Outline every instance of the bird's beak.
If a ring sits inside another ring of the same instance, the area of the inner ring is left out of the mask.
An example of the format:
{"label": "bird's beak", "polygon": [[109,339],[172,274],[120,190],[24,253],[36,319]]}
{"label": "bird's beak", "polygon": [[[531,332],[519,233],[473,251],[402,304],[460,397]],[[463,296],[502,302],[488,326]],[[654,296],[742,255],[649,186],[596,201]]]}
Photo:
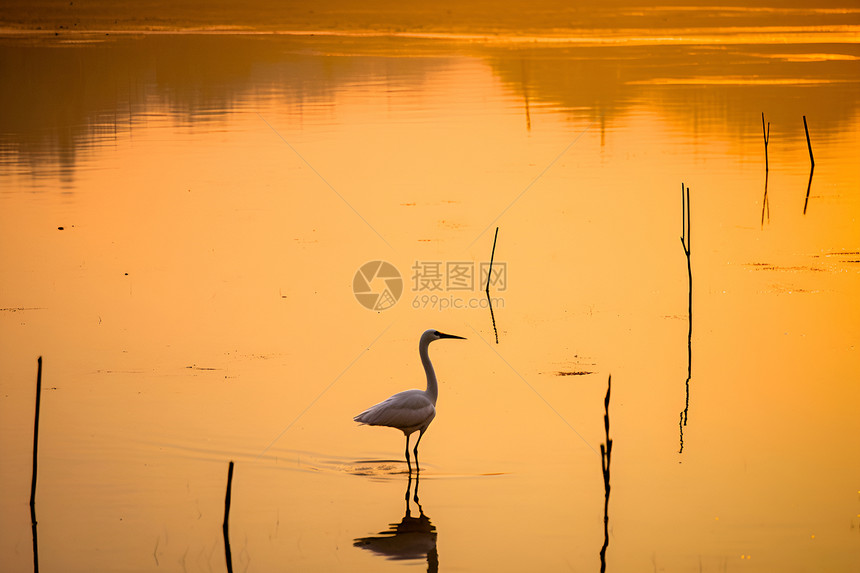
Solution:
{"label": "bird's beak", "polygon": [[461,339],[465,340],[467,338],[463,337],[449,334],[444,334],[446,333],[439,332],[439,336],[440,338]]}

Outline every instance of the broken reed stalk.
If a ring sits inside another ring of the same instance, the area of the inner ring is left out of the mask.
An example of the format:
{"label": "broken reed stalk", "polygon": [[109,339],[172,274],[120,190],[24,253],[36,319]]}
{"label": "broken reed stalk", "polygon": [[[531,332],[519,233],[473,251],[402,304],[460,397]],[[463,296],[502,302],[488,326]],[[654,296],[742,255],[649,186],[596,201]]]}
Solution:
{"label": "broken reed stalk", "polygon": [[813,168],[815,164],[813,155],[809,133],[806,116],[804,114],[803,120],[808,148],[811,164]]}
{"label": "broken reed stalk", "polygon": [[227,485],[225,503],[224,519],[222,528],[223,532],[225,551],[225,556],[228,573],[232,573],[233,569],[232,564],[232,557],[229,539],[229,517],[231,502],[232,482],[234,466],[234,462],[230,460],[229,464]]}
{"label": "broken reed stalk", "polygon": [[769,139],[769,129],[771,123],[767,122],[767,126],[765,129],[765,119],[764,112],[762,112],[762,123],[764,143],[765,148],[766,170],[767,171],[769,170],[768,161],[768,155],[767,150]]}
{"label": "broken reed stalk", "polygon": [[610,467],[612,447],[612,441],[609,436],[609,408],[611,388],[611,374],[608,380],[607,390],[604,402],[605,408],[604,423],[605,427],[606,443],[600,445],[601,457],[601,464],[605,490],[604,511],[604,542],[600,552],[601,566],[601,572],[605,572],[606,568],[606,561],[605,557],[609,542],[608,529],[608,510],[610,491]]}
{"label": "broken reed stalk", "polygon": [[38,364],[36,390],[35,415],[33,447],[33,454],[32,475],[30,501],[31,515],[33,524],[36,524],[35,513],[35,502],[37,478],[38,450],[38,441],[40,410],[41,387],[42,369],[42,357],[38,357]]}

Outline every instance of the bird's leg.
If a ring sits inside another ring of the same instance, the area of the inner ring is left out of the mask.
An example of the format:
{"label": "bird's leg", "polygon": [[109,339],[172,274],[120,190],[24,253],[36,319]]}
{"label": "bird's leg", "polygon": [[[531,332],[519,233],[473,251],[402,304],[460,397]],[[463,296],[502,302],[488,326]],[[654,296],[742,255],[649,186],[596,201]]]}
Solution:
{"label": "bird's leg", "polygon": [[425,430],[426,429],[421,429],[419,435],[419,437],[415,444],[414,449],[414,453],[416,464],[416,475],[420,473],[420,467],[418,459],[418,446]]}
{"label": "bird's leg", "polygon": [[[407,433],[406,438],[406,446],[405,453],[408,469],[408,470],[410,477],[412,472],[409,453],[409,436]],[[417,457],[416,459],[416,464],[417,462]]]}

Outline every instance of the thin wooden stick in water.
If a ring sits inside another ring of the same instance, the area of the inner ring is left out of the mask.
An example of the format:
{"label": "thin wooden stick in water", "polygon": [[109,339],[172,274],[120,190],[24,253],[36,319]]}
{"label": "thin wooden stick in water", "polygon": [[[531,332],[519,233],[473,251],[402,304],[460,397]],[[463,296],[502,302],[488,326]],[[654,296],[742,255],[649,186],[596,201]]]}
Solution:
{"label": "thin wooden stick in water", "polygon": [[228,471],[228,478],[225,501],[225,509],[224,516],[223,527],[226,531],[228,528],[229,517],[231,502],[231,494],[232,482],[234,466],[234,462],[230,460]]}
{"label": "thin wooden stick in water", "polygon": [[691,257],[691,219],[690,212],[691,208],[690,203],[690,191],[688,186],[686,189],[686,214],[687,226],[686,249],[687,267],[688,271],[689,289],[689,315],[692,316],[692,280]]}
{"label": "thin wooden stick in water", "polygon": [[35,419],[34,428],[33,453],[32,476],[30,502],[32,520],[35,524],[35,514],[33,510],[35,507],[35,501],[37,478],[38,448],[39,421],[40,417],[41,377],[42,379],[42,359],[41,355],[38,359],[37,381],[36,388]]}
{"label": "thin wooden stick in water", "polygon": [[224,519],[222,528],[223,532],[225,551],[225,556],[228,573],[232,573],[233,569],[232,564],[232,556],[229,539],[229,517],[231,502],[231,495],[234,461],[229,462],[227,487],[226,491],[225,504]]}
{"label": "thin wooden stick in water", "polygon": [[769,139],[769,129],[771,123],[767,122],[767,126],[765,130],[765,119],[764,112],[762,112],[762,123],[764,143],[765,148],[766,170],[767,171],[769,170],[768,161],[768,155],[767,150]]}
{"label": "thin wooden stick in water", "polygon": [[687,259],[688,278],[690,289],[690,307],[692,298],[691,293],[692,289],[691,254],[691,235],[690,212],[690,197],[689,188],[686,189],[682,181],[682,234],[681,239],[684,252]]}
{"label": "thin wooden stick in water", "polygon": [[810,137],[808,128],[806,116],[804,114],[803,120],[806,136],[808,147],[809,154],[812,167],[814,167],[815,164],[812,150],[811,145]]}
{"label": "thin wooden stick in water", "polygon": [[485,291],[489,296],[489,287],[492,274],[492,267],[494,259],[494,254],[498,235],[499,227],[496,227],[494,238],[494,241],[491,253],[491,258],[489,266],[487,281]]}

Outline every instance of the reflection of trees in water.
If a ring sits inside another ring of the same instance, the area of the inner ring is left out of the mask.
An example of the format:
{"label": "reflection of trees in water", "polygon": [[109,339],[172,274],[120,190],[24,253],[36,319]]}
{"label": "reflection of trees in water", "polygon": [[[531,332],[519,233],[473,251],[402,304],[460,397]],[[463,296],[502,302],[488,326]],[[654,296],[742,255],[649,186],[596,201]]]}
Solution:
{"label": "reflection of trees in water", "polygon": [[437,572],[439,563],[436,543],[437,537],[436,528],[425,514],[419,501],[418,492],[419,474],[416,473],[414,501],[419,511],[419,517],[412,517],[410,502],[410,492],[413,474],[409,473],[405,498],[406,502],[405,514],[400,522],[390,524],[389,529],[381,532],[377,535],[354,539],[354,546],[371,551],[375,554],[394,560],[405,560],[426,559],[428,565],[427,572]]}
{"label": "reflection of trees in water", "polygon": [[[598,119],[606,128],[644,102],[661,116],[695,134],[714,128],[723,133],[751,134],[764,101],[781,139],[802,139],[804,134],[795,128],[799,116],[814,111],[818,139],[832,137],[853,125],[860,99],[856,97],[857,60],[793,61],[790,54],[824,49],[797,45],[755,46],[755,55],[735,46],[577,46],[481,45],[412,38],[282,37],[222,35],[153,35],[73,45],[54,44],[49,40],[0,44],[0,65],[5,79],[0,85],[0,159],[33,165],[34,170],[58,164],[61,176],[71,178],[81,150],[126,136],[159,113],[181,125],[221,122],[230,111],[263,99],[282,105],[285,113],[299,122],[308,109],[335,104],[339,93],[354,85],[377,85],[390,93],[419,91],[425,79],[450,66],[451,58],[466,56],[481,58],[524,105],[525,123],[532,125],[535,109],[548,107],[564,114]],[[702,78],[754,78],[763,83],[695,84]],[[794,78],[817,82],[811,85],[767,85],[766,80],[790,80]],[[859,51],[853,46],[828,47],[828,51]],[[807,109],[813,96],[816,109]],[[417,56],[391,58],[391,54]]]}
{"label": "reflection of trees in water", "polygon": [[[812,101],[821,133],[831,135],[845,130],[859,111],[855,76],[860,67],[855,59],[815,62],[803,61],[802,55],[808,51],[821,51],[821,46],[789,45],[757,46],[633,45],[565,46],[486,50],[491,67],[509,89],[529,104],[533,117],[535,108],[548,107],[588,119],[604,121],[611,127],[615,119],[644,106],[689,132],[699,135],[714,130],[753,136],[763,101],[767,103],[768,115],[782,140],[800,141],[805,135],[796,129],[797,118],[808,112]],[[840,45],[827,50],[860,52],[856,47]],[[801,85],[791,85],[792,80],[802,80]]]}
{"label": "reflection of trees in water", "polygon": [[[301,118],[306,108],[332,105],[343,86],[361,84],[380,77],[383,90],[409,89],[421,83],[424,77],[443,65],[442,60],[375,57],[354,58],[306,53],[323,47],[301,39],[219,35],[171,35],[121,39],[70,46],[43,42],[0,45],[0,65],[4,78],[0,85],[0,161],[29,165],[36,175],[59,176],[66,181],[71,181],[81,152],[129,136],[152,120],[166,120],[182,126],[216,124],[225,120],[227,115],[247,102],[274,101],[291,117]],[[338,48],[349,53],[349,40]]]}

